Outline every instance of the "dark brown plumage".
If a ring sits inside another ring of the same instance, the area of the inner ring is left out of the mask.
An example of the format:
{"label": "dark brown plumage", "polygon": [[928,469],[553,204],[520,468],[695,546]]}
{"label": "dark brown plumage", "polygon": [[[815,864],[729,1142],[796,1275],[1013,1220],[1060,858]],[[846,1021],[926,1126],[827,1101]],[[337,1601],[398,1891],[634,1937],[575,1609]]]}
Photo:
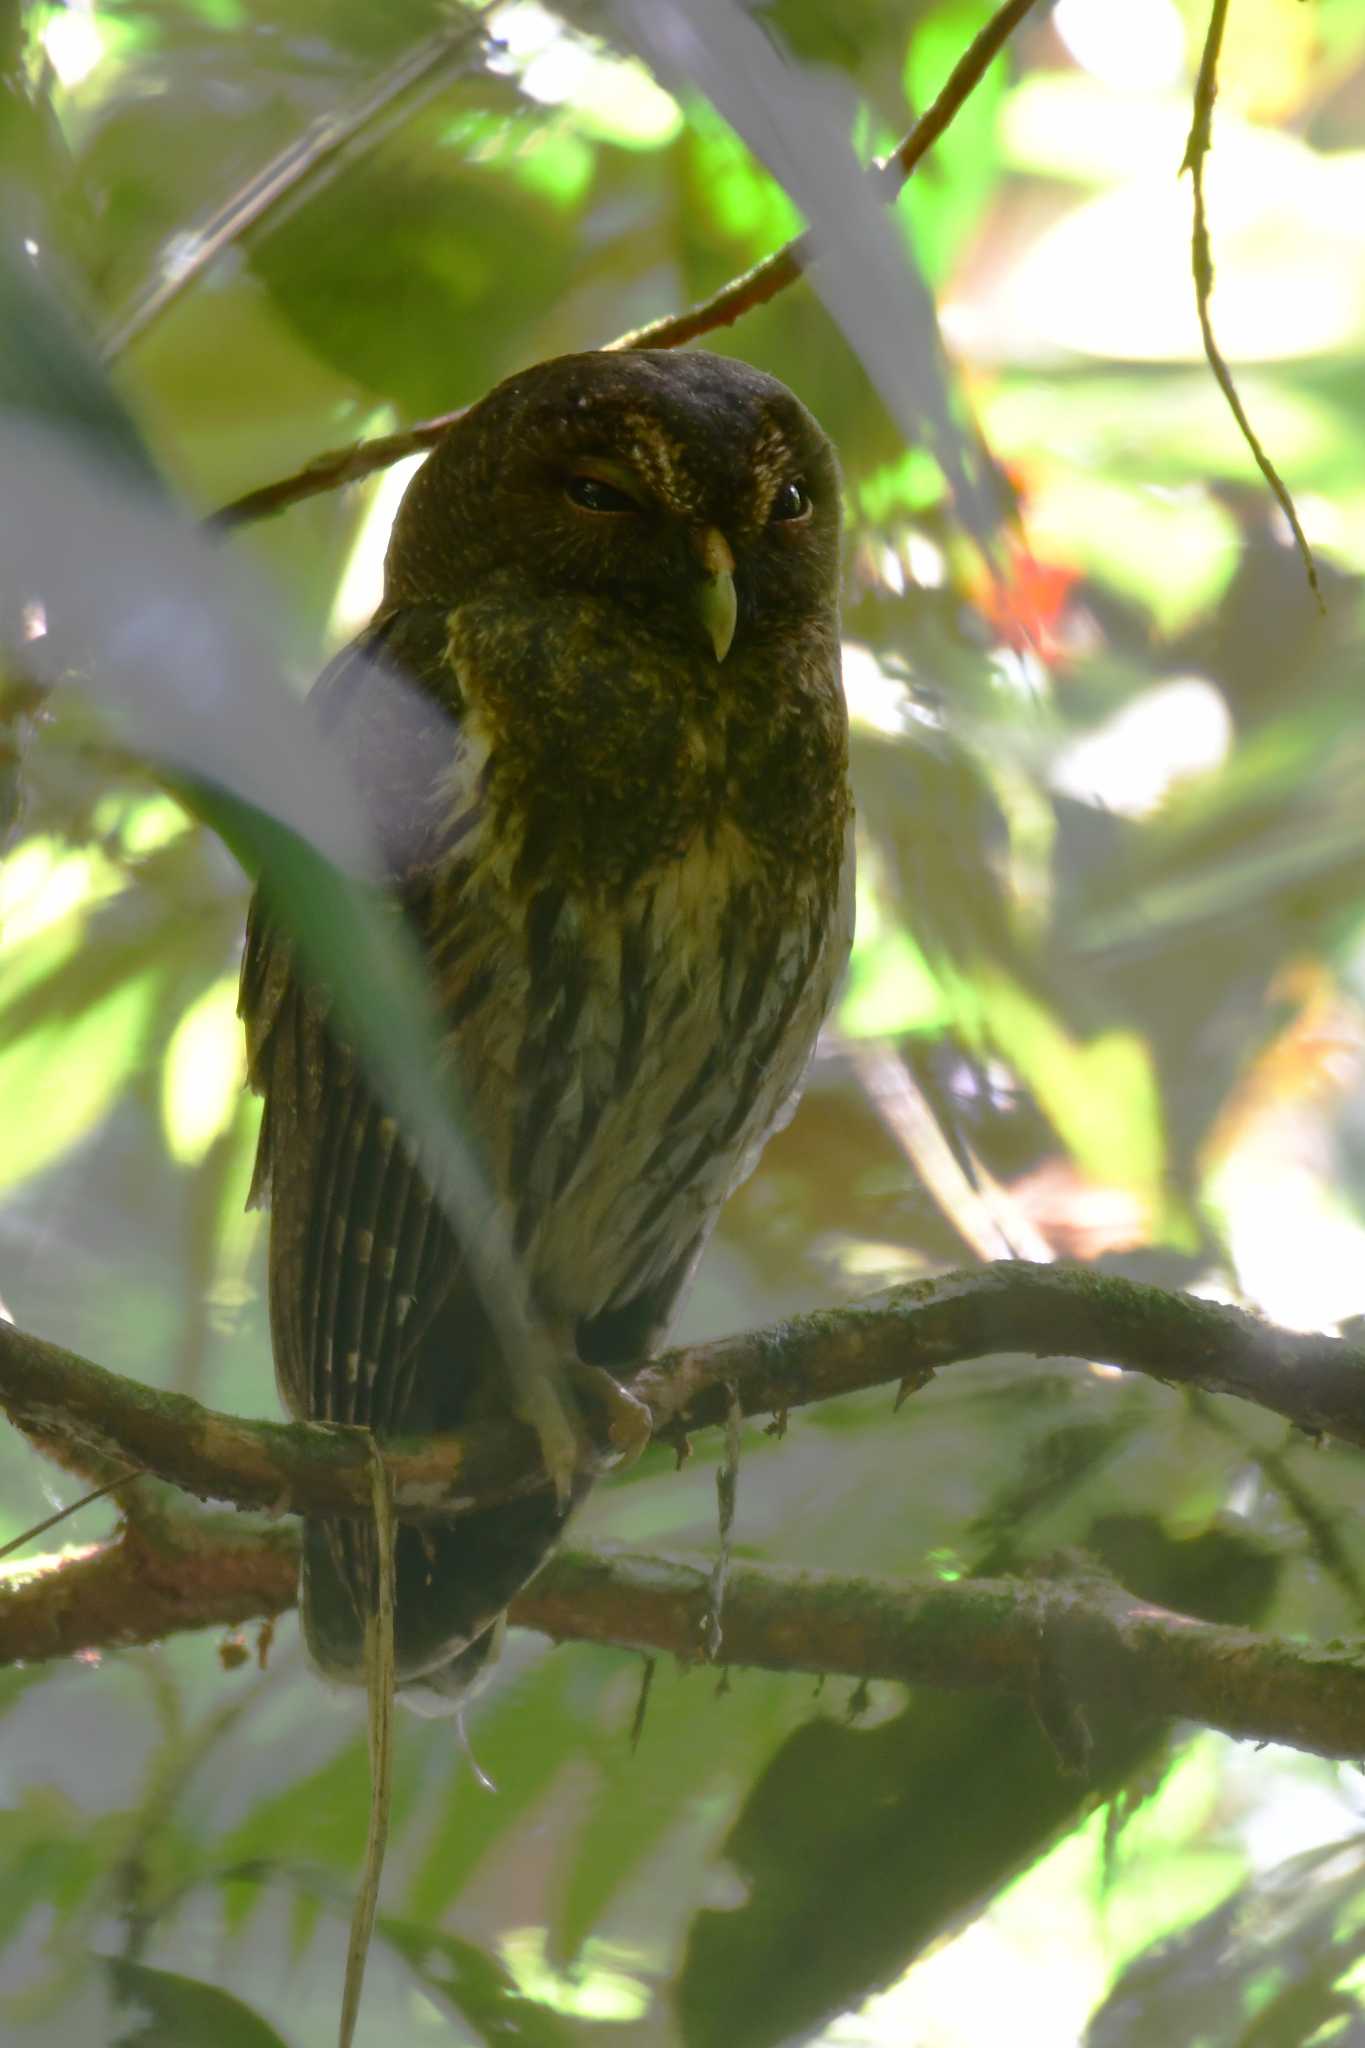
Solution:
{"label": "dark brown plumage", "polygon": [[[324,673],[314,697],[374,809],[397,895],[428,962],[451,1055],[538,1321],[564,1359],[624,1371],[656,1347],[724,1200],[793,1103],[847,952],[851,929],[851,815],[838,661],[838,473],[828,439],[785,387],[743,364],[708,354],[635,353],[565,356],[506,381],[456,424],[410,486],[391,537],[383,605],[366,633]],[[252,1080],[266,1099],[254,1194],[271,1201],[271,1318],[279,1384],[291,1412],[409,1433],[450,1428],[512,1406],[512,1384],[460,1248],[393,1123],[327,1025],[325,1003],[296,977],[289,945],[254,905],[241,984]],[[416,1705],[457,1700],[486,1659],[502,1609],[551,1548],[568,1507],[548,1493],[439,1527],[399,1531],[396,1624],[399,1683]],[[307,1526],[303,1623],[315,1660],[334,1677],[363,1676],[364,1569],[355,1528],[337,1520]],[[404,675],[442,716],[426,727],[372,685],[375,659]]]}

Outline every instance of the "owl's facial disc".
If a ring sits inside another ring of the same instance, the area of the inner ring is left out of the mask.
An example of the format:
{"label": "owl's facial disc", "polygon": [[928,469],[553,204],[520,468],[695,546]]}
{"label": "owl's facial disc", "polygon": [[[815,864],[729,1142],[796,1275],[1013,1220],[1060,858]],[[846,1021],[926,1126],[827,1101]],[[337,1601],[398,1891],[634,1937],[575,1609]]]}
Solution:
{"label": "owl's facial disc", "polygon": [[730,545],[717,526],[693,528],[691,536],[692,545],[706,575],[697,598],[702,621],[714,649],[717,662],[723,662],[732,642],[738,615],[738,604],[734,581],[735,560]]}
{"label": "owl's facial disc", "polygon": [[[688,543],[705,577],[695,595],[701,622],[718,661],[723,662],[731,646],[738,618],[738,600],[734,582],[735,558],[729,541],[717,525],[694,524],[688,528]],[[563,485],[565,496],[576,511],[590,519],[616,523],[648,508],[651,495],[645,481],[628,465],[597,454],[578,459]]]}

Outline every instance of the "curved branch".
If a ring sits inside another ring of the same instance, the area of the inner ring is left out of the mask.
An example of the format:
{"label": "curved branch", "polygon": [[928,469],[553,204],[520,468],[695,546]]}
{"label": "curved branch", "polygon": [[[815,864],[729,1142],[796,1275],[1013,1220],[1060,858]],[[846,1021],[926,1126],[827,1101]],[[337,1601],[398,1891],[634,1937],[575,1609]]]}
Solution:
{"label": "curved branch", "polygon": [[[1102,1577],[895,1582],[747,1564],[732,1565],[725,1597],[723,1661],[768,1670],[1007,1692],[1035,1700],[1063,1672],[1069,1696],[1084,1704],[1115,1698],[1153,1719],[1188,1718],[1244,1739],[1271,1740],[1336,1758],[1365,1752],[1365,1656],[1347,1645],[1319,1650],[1151,1606]],[[253,1530],[219,1516],[169,1522],[154,1541],[126,1528],[116,1540],[16,1582],[0,1576],[0,1663],[38,1660],[159,1639],[170,1632],[273,1617],[294,1604],[298,1545],[291,1529]],[[685,1662],[699,1662],[710,1601],[710,1561],[580,1550],[557,1555],[513,1604],[512,1621],[552,1637],[672,1653]]]}
{"label": "curved branch", "polygon": [[150,1530],[141,1523],[125,1523],[114,1540],[49,1558],[0,1566],[0,1665],[63,1659],[85,1652],[154,1643],[172,1634],[272,1618],[296,1604],[299,1546],[293,1525],[255,1529],[235,1516],[180,1516]]}
{"label": "curved branch", "polygon": [[[898,1287],[859,1305],[804,1315],[772,1328],[663,1354],[632,1377],[631,1388],[649,1409],[655,1436],[679,1444],[695,1429],[724,1424],[733,1397],[745,1415],[770,1414],[889,1383],[910,1394],[951,1364],[1002,1353],[1076,1357],[1136,1370],[1159,1380],[1250,1400],[1308,1431],[1365,1447],[1365,1354],[1338,1339],[1281,1330],[1239,1310],[1083,1268],[1000,1262]],[[367,1433],[320,1424],[249,1422],[214,1412],[183,1396],[152,1391],[14,1328],[0,1323],[0,1406],[39,1445],[72,1466],[105,1478],[111,1457],[137,1465],[186,1492],[274,1512],[370,1511]],[[399,1514],[408,1519],[454,1515],[519,1496],[547,1484],[531,1429],[507,1421],[440,1438],[395,1440],[384,1446]]]}
{"label": "curved branch", "polygon": [[[420,422],[407,430],[324,452],[296,472],[247,493],[216,511],[205,523],[215,531],[227,531],[274,514],[299,501],[361,479],[432,447],[462,414],[463,408]],[[658,320],[604,345],[610,350],[673,348],[734,323],[744,314],[776,296],[802,276],[812,254],[809,236],[803,234],[690,310]],[[937,98],[888,159],[871,171],[879,195],[888,204],[894,201],[920,162],[951,123],[1036,0],[1006,0],[964,52]]]}

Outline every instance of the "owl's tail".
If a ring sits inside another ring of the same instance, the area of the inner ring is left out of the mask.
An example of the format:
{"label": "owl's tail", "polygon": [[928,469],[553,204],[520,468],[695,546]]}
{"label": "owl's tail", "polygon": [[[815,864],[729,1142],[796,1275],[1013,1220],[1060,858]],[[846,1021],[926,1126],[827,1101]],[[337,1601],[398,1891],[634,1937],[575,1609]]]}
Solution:
{"label": "owl's tail", "polygon": [[[448,1524],[400,1525],[396,1534],[394,1620],[396,1689],[404,1704],[421,1714],[455,1713],[497,1659],[505,1607],[554,1548],[569,1510],[547,1493],[466,1516]],[[347,1685],[366,1685],[366,1616],[372,1609],[376,1570],[372,1527],[356,1519],[330,1518],[305,1521],[300,1597],[303,1632],[312,1659],[325,1677]]]}

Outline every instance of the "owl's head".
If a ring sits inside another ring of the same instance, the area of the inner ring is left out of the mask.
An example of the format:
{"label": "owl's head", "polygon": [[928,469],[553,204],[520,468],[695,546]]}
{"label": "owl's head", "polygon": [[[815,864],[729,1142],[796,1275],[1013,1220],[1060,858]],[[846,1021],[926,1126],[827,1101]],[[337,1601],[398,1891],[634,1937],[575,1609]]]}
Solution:
{"label": "owl's head", "polygon": [[783,384],[737,360],[702,352],[637,352],[573,354],[546,362],[504,381],[456,423],[411,484],[396,521],[386,566],[386,603],[460,602],[501,589],[524,605],[550,594],[590,595],[623,606],[638,619],[725,658],[730,650],[834,613],[838,582],[839,476],[831,443],[810,414]]}

